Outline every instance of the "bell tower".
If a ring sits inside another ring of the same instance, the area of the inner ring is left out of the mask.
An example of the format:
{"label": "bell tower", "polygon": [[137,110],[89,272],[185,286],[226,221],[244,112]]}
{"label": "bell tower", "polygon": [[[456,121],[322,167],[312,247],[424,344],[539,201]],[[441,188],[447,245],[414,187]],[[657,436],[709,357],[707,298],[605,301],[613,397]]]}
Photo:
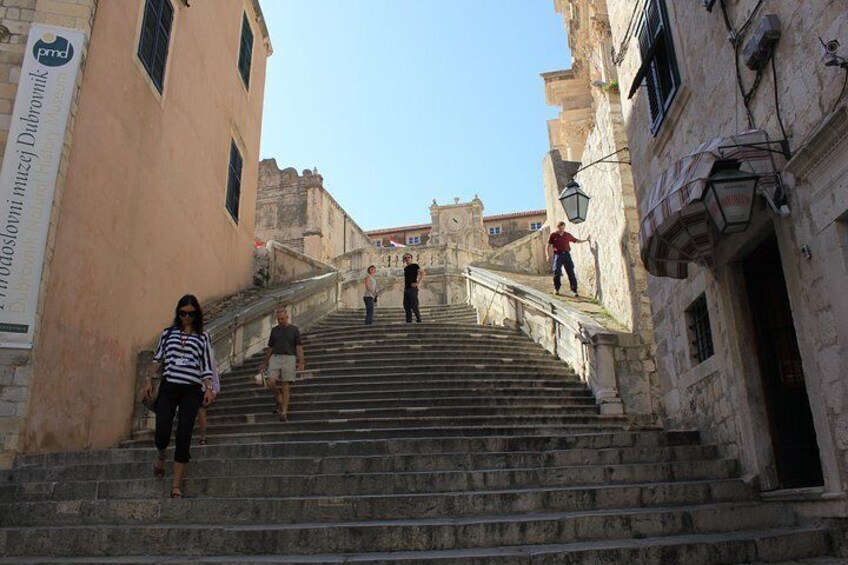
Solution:
{"label": "bell tower", "polygon": [[486,234],[483,222],[483,203],[476,194],[471,202],[461,203],[458,197],[454,199],[454,204],[438,205],[435,199],[430,207],[431,217],[431,236],[430,243],[435,245],[450,244],[458,245],[472,249],[489,249],[488,235]]}

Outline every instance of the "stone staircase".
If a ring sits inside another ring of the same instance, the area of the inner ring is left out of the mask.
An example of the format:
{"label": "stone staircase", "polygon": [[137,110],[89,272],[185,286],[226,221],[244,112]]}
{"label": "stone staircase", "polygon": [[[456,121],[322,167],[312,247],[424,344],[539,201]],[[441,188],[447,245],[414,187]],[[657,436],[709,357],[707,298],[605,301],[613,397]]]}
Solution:
{"label": "stone staircase", "polygon": [[14,469],[0,474],[0,564],[317,564],[354,563],[390,565],[705,564],[799,561],[810,565],[845,562],[825,556],[834,552],[835,534],[823,525],[802,524],[785,505],[763,502],[738,476],[737,462],[719,457],[715,446],[700,444],[695,433],[628,429],[625,418],[600,416],[590,392],[569,369],[523,335],[510,329],[477,326],[474,310],[464,306],[422,308],[423,324],[403,324],[401,309],[378,311],[375,324],[365,328],[363,311],[334,312],[305,336],[307,363],[316,375],[295,385],[289,423],[276,421],[271,395],[250,382],[259,361],[256,357],[223,378],[223,394],[209,412],[209,445],[194,448],[182,501],[166,498],[170,482],[153,479],[150,433],[139,434],[122,448],[95,452],[21,456]]}

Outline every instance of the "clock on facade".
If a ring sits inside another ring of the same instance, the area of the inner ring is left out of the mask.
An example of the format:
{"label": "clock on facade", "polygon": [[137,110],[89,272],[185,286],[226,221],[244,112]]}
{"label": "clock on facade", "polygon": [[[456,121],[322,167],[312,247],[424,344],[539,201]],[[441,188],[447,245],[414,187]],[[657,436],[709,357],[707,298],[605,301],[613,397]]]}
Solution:
{"label": "clock on facade", "polygon": [[457,232],[465,228],[468,221],[467,212],[463,211],[454,211],[444,213],[444,219],[443,224],[448,231]]}

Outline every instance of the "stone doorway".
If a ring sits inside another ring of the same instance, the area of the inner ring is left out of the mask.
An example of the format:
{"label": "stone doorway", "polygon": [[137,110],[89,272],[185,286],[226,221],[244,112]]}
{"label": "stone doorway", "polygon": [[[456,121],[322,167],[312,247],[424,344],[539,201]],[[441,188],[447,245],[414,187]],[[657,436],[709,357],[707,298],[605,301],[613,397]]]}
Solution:
{"label": "stone doorway", "polygon": [[807,392],[804,374],[776,236],[772,235],[743,260],[742,264],[754,333],[754,340],[762,382],[765,405],[780,488],[793,488],[823,485],[822,469],[815,429]]}

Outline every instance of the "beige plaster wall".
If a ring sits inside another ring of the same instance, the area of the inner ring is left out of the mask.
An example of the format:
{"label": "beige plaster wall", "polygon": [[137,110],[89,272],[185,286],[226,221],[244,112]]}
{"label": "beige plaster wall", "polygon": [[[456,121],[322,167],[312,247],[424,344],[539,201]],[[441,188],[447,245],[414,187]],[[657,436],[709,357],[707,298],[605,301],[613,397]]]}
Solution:
{"label": "beige plaster wall", "polygon": [[[657,363],[664,385],[669,425],[699,427],[708,440],[720,442],[739,452],[745,471],[757,476],[767,488],[776,484],[757,365],[751,358],[753,347],[742,278],[736,262],[772,231],[778,238],[825,475],[826,491],[843,494],[848,486],[848,389],[844,377],[848,361],[844,280],[848,280],[845,252],[845,219],[848,215],[845,128],[831,112],[842,88],[843,70],[823,65],[818,38],[835,39],[848,46],[848,14],[842,1],[772,2],[753,19],[752,31],[766,12],[778,15],[783,33],[776,49],[777,86],[770,68],[765,71],[750,108],[754,126],[765,130],[773,140],[782,138],[774,99],[775,87],[794,160],[788,168],[780,157],[776,159],[777,167],[793,174],[783,176],[790,190],[791,217],[781,220],[757,205],[754,225],[746,232],[719,240],[716,269],[692,267],[686,281],[650,277],[648,286],[657,338]],[[682,84],[656,137],[650,133],[648,109],[644,88],[622,106],[632,157],[637,200],[642,198],[655,178],[668,166],[706,140],[750,128],[737,88],[733,47],[729,44],[719,7],[712,12],[675,2],[667,3]],[[702,292],[706,292],[716,353],[709,361],[694,366],[686,341],[684,309]],[[608,0],[614,45],[629,45],[618,70],[624,90],[628,89],[641,62],[635,40],[623,36],[634,5],[628,0]],[[738,30],[757,3],[753,0],[728,3],[728,16]],[[741,73],[746,89],[754,85],[755,73],[742,66]],[[800,246],[808,245],[813,257],[809,262],[801,258]]]}
{"label": "beige plaster wall", "polygon": [[[186,8],[177,1],[163,95],[158,95],[135,54],[144,1],[97,2],[97,14],[82,75],[78,106],[71,118],[68,162],[62,169],[65,190],[57,191],[42,292],[42,316],[31,363],[30,398],[21,448],[27,452],[111,446],[128,433],[134,397],[135,353],[169,322],[177,298],[188,291],[205,300],[243,288],[251,283],[256,169],[243,167],[239,224],[234,223],[224,208],[231,138],[236,140],[246,164],[258,161],[266,57],[271,54],[256,23],[250,91],[246,91],[236,67],[242,16],[246,9],[255,23],[253,3],[236,0]],[[76,20],[66,18],[55,23],[74,25]]]}

